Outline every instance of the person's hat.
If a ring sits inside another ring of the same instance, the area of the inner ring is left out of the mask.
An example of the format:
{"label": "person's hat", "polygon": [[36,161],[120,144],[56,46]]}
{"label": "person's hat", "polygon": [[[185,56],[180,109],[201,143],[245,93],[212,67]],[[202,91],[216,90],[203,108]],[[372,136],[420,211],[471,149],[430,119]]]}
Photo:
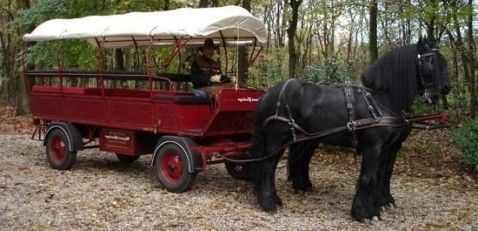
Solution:
{"label": "person's hat", "polygon": [[214,44],[214,41],[210,38],[206,38],[208,39],[205,39],[204,43],[203,48],[208,48],[217,49],[218,46]]}

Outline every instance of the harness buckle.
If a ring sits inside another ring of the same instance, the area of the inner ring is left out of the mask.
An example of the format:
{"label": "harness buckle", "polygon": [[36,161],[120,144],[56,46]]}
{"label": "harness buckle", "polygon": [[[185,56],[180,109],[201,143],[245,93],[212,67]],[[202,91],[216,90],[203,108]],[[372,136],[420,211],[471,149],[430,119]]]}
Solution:
{"label": "harness buckle", "polygon": [[348,130],[353,131],[355,131],[357,128],[357,123],[354,121],[349,121],[346,126]]}

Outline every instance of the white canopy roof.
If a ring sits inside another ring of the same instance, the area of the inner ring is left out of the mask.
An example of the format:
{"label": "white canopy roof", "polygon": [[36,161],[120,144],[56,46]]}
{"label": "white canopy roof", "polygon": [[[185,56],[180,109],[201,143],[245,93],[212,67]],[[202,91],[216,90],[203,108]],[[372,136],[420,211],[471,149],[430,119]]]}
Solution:
{"label": "white canopy roof", "polygon": [[95,44],[100,43],[105,47],[129,47],[149,45],[153,37],[153,44],[162,45],[173,44],[176,39],[197,39],[196,44],[206,38],[221,38],[221,34],[226,38],[236,40],[238,35],[241,40],[249,40],[256,38],[258,43],[266,43],[266,32],[264,24],[242,7],[234,6],[226,6],[215,8],[184,8],[168,11],[146,12],[134,12],[120,15],[102,16],[91,16],[73,19],[54,19],[42,23],[29,34],[25,34],[23,38],[27,41],[44,41],[66,39],[86,39]]}

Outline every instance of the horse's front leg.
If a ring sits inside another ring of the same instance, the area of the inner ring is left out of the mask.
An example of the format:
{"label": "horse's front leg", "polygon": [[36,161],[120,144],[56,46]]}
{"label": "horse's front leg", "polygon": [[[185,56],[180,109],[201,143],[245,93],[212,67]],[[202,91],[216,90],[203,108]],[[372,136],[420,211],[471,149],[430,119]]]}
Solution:
{"label": "horse's front leg", "polygon": [[389,144],[384,146],[382,152],[383,153],[382,157],[383,157],[381,165],[381,183],[382,183],[380,191],[381,196],[379,202],[381,207],[389,211],[393,211],[396,206],[395,200],[391,193],[390,186],[390,182],[396,158],[402,146],[402,144],[409,134],[410,130],[400,130],[399,133],[394,133],[397,135],[392,135],[390,140],[384,143]]}
{"label": "horse's front leg", "polygon": [[351,213],[354,218],[360,221],[364,222],[368,220],[378,220],[380,217],[380,207],[379,200],[381,185],[379,174],[381,159],[381,151],[382,145],[376,143],[361,146],[363,158],[362,156],[361,172],[357,184],[356,193],[353,201]]}
{"label": "horse's front leg", "polygon": [[382,198],[382,205],[384,208],[393,211],[396,206],[395,200],[392,195],[391,193],[390,186],[390,182],[396,158],[402,146],[403,139],[399,141],[394,143],[390,148],[384,157],[384,162],[383,167],[384,171],[383,176],[383,183],[381,192]]}

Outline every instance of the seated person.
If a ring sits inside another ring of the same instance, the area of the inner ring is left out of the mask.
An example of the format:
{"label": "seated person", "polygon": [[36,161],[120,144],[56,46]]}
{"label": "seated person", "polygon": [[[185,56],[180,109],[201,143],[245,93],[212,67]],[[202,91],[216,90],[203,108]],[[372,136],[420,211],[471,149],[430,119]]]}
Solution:
{"label": "seated person", "polygon": [[221,73],[220,68],[220,64],[216,62],[212,59],[216,48],[212,39],[209,38],[205,40],[203,47],[200,48],[200,54],[196,57],[191,66],[191,71],[193,87],[193,92],[195,96],[202,97],[211,97],[215,95],[220,90],[227,87],[234,87],[230,79],[225,75]]}

